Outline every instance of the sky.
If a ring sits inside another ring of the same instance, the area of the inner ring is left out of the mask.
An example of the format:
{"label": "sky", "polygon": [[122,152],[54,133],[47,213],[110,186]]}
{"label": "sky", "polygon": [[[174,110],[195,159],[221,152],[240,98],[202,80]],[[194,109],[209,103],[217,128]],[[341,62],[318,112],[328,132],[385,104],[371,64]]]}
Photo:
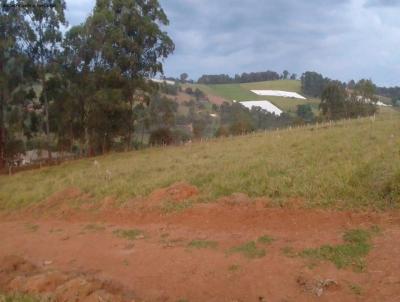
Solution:
{"label": "sky", "polygon": [[[177,77],[184,72],[188,73],[190,78],[195,80],[203,74],[230,74],[270,70],[281,72],[285,70],[300,75],[306,71],[317,71],[328,77],[345,81],[352,79],[370,78],[380,86],[400,86],[400,0],[159,0],[171,23],[165,29],[174,41],[176,48],[174,53],[164,63],[164,75]],[[75,25],[84,21],[93,7],[95,0],[66,0],[67,6],[66,14],[70,25]]]}

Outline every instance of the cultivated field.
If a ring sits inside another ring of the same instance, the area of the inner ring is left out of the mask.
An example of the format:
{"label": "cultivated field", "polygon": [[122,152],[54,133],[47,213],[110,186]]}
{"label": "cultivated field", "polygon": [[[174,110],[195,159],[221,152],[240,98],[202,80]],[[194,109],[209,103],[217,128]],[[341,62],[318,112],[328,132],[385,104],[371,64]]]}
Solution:
{"label": "cultivated field", "polygon": [[269,81],[249,83],[237,84],[202,85],[197,84],[191,85],[183,85],[186,87],[198,88],[210,95],[216,95],[230,101],[234,100],[239,101],[264,100],[266,99],[285,112],[295,114],[298,105],[305,104],[311,104],[315,112],[317,113],[320,100],[314,99],[303,100],[284,97],[270,96],[266,97],[255,94],[250,90],[281,90],[290,92],[301,93],[301,82],[296,80],[279,80],[275,81]]}
{"label": "cultivated field", "polygon": [[200,142],[178,147],[156,148],[77,161],[54,167],[0,177],[0,238],[0,289],[9,292],[16,291],[30,296],[0,296],[0,301],[40,301],[29,297],[52,299],[56,301],[273,301],[394,301],[400,296],[400,259],[400,216],[398,209],[400,202],[400,114],[390,111],[373,119],[363,119]]}

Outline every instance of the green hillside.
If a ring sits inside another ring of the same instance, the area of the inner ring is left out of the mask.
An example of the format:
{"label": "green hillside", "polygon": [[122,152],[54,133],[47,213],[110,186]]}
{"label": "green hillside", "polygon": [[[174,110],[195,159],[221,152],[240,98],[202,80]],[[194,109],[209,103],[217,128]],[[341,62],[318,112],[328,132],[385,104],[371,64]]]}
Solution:
{"label": "green hillside", "polygon": [[240,84],[241,87],[247,90],[280,90],[287,91],[296,92],[301,94],[301,82],[297,80],[277,80],[275,81],[267,81],[250,83],[246,83]]}
{"label": "green hillside", "polygon": [[267,96],[258,96],[250,90],[280,90],[301,93],[301,82],[296,80],[277,80],[275,81],[268,81],[249,83],[225,84],[211,85],[193,84],[184,86],[187,87],[198,88],[208,94],[219,96],[229,101],[235,100],[239,101],[260,100],[266,100],[270,101],[279,108],[288,113],[295,113],[298,105],[305,104],[311,104],[315,112],[317,113],[320,100],[316,99],[311,99],[305,100],[281,97]]}
{"label": "green hillside", "polygon": [[374,123],[370,118],[348,121],[343,121],[331,126],[311,126],[304,128],[269,132],[239,137],[226,138],[180,147],[154,148],[128,153],[113,154],[97,158],[98,166],[93,164],[93,159],[86,159],[64,164],[60,166],[19,173],[13,176],[0,176],[0,208],[10,209],[17,208],[41,201],[52,194],[71,187],[76,187],[91,195],[96,202],[109,195],[123,202],[138,196],[145,196],[155,189],[168,186],[179,181],[185,181],[197,186],[201,192],[203,201],[211,201],[218,197],[240,192],[253,196],[264,196],[270,198],[275,204],[284,203],[291,198],[300,198],[309,206],[352,208],[372,207],[377,208],[398,207],[400,197],[400,158],[399,113],[379,115]]}

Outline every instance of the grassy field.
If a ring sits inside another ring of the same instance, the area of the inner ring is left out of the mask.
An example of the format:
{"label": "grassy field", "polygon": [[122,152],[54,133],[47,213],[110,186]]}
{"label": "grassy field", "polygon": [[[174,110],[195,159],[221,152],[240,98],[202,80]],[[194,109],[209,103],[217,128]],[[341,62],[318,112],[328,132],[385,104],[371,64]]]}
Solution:
{"label": "grassy field", "polygon": [[301,94],[301,82],[296,80],[276,80],[274,81],[266,81],[260,82],[246,83],[240,84],[241,87],[247,90],[280,90],[292,92],[296,92]]}
{"label": "grassy field", "polygon": [[197,186],[202,193],[203,199],[210,200],[237,192],[243,192],[253,197],[260,196],[267,196],[277,203],[283,203],[290,198],[301,198],[310,206],[349,208],[374,207],[379,208],[398,207],[400,197],[400,115],[396,113],[379,115],[375,122],[367,119],[340,122],[332,126],[312,126],[303,128],[262,133],[240,137],[227,138],[180,147],[154,148],[128,153],[113,154],[95,159],[100,163],[99,167],[93,164],[94,159],[86,159],[64,164],[60,166],[19,173],[13,176],[0,176],[0,209],[15,209],[39,202],[54,193],[70,187],[77,187],[93,196],[94,200],[100,200],[107,196],[111,196],[123,202],[137,196],[145,196],[157,188],[168,186],[179,181],[185,181]]}
{"label": "grassy field", "polygon": [[301,93],[301,82],[296,80],[278,80],[274,81],[269,81],[238,84],[229,84],[207,85],[196,84],[183,86],[186,87],[198,88],[208,94],[215,95],[224,98],[228,101],[236,100],[238,101],[261,100],[266,100],[270,101],[279,108],[288,113],[295,113],[298,105],[310,103],[311,104],[316,114],[317,113],[320,100],[314,99],[305,100],[289,98],[269,96],[259,96],[251,92],[251,90],[280,90]]}

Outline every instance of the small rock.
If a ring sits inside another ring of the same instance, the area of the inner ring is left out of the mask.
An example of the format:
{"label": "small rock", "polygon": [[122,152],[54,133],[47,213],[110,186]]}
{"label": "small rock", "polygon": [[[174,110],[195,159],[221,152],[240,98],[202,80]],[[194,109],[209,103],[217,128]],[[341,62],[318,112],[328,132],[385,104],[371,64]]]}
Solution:
{"label": "small rock", "polygon": [[65,241],[70,239],[70,236],[65,236],[60,239],[63,241]]}
{"label": "small rock", "polygon": [[47,260],[48,261],[44,261],[43,264],[46,266],[50,265],[54,262],[53,261]]}

